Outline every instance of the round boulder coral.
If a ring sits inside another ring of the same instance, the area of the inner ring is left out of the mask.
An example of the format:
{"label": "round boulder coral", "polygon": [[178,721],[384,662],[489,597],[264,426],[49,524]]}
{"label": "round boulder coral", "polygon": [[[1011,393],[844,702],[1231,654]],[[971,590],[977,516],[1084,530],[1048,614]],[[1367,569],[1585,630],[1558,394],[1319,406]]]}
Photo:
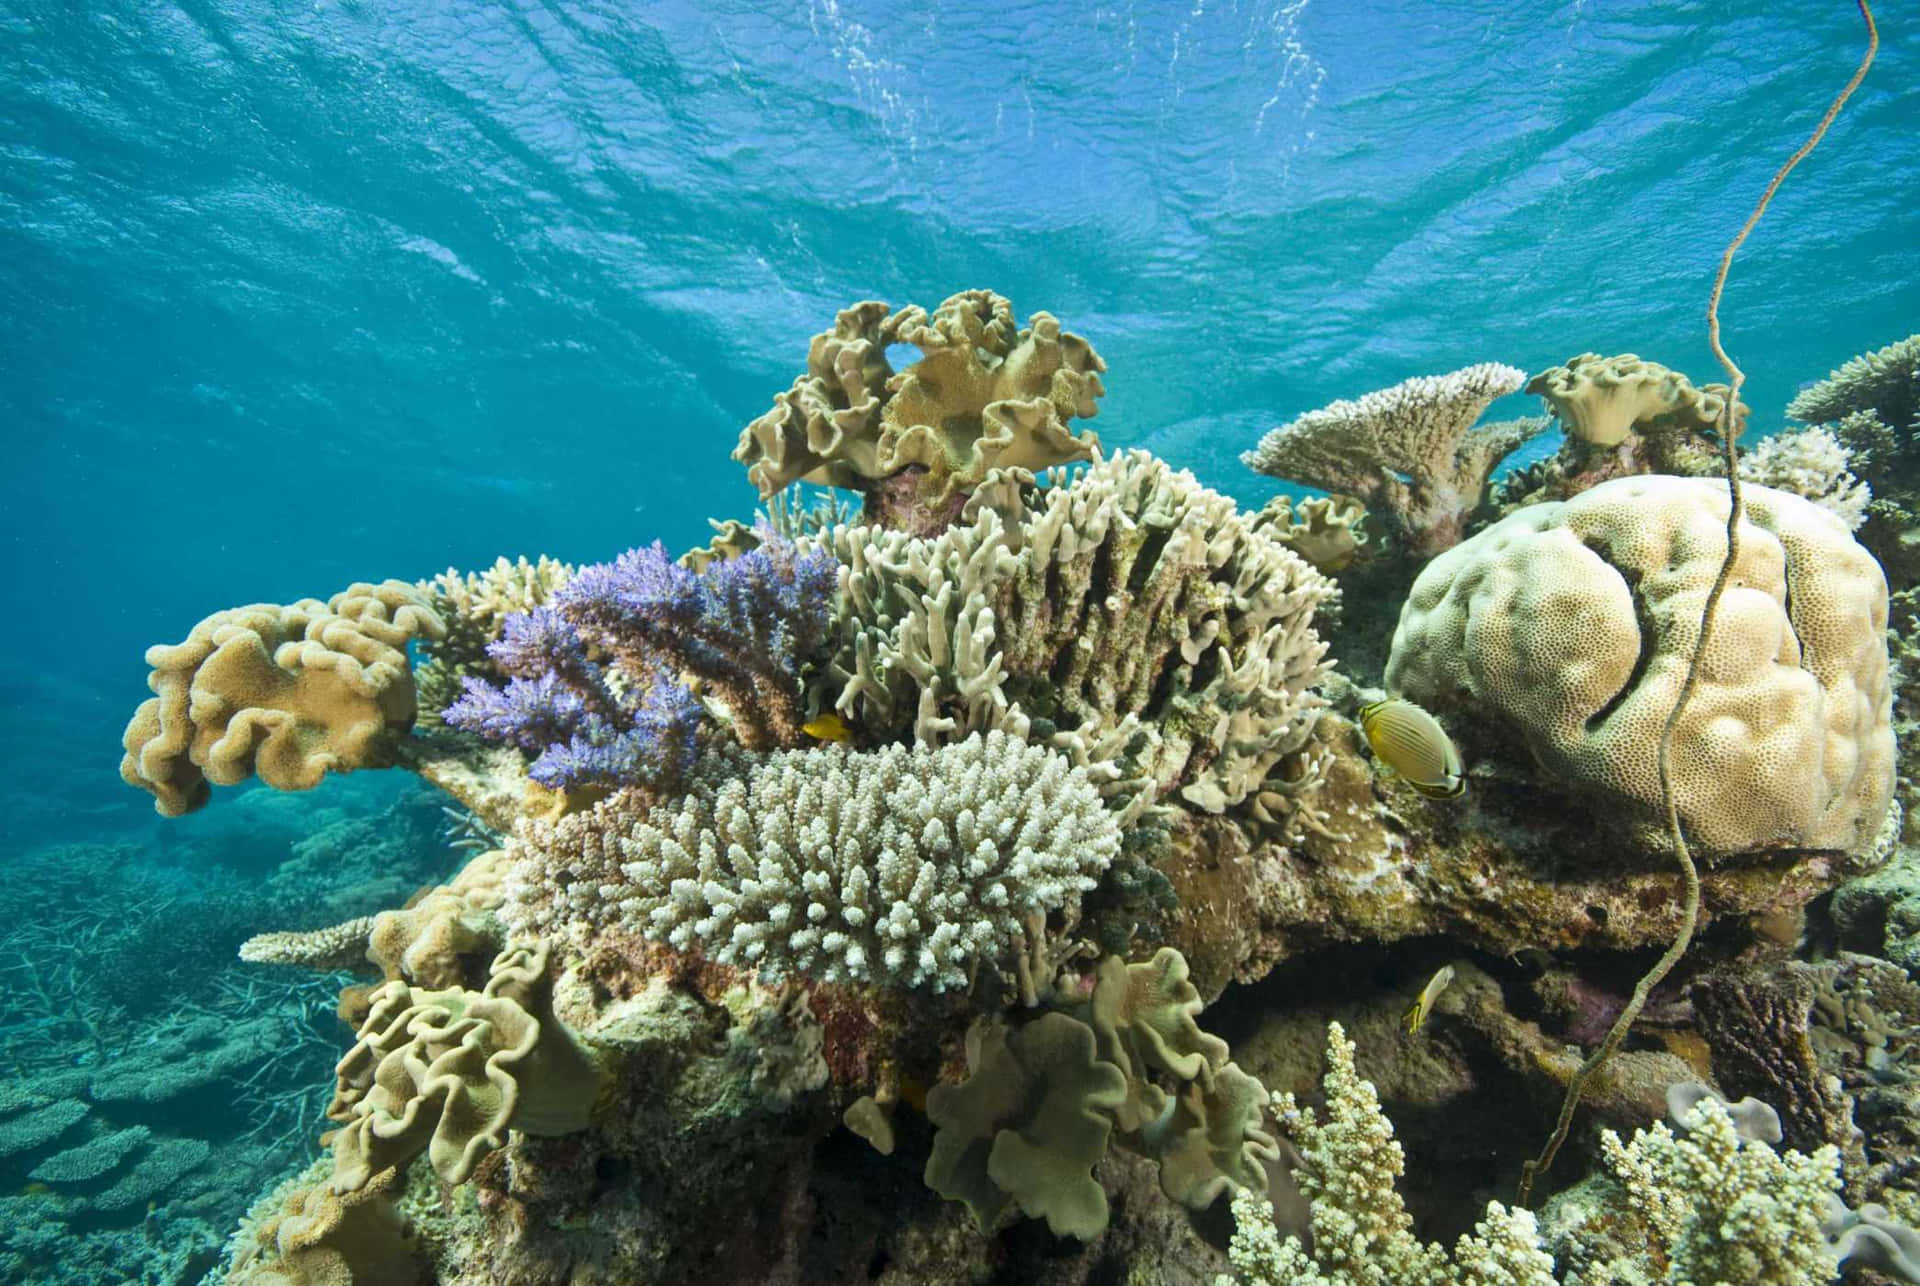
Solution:
{"label": "round boulder coral", "polygon": [[[1545,767],[1655,827],[1662,809],[1656,750],[1697,640],[1701,611],[1724,556],[1728,502],[1725,482],[1655,475],[1609,481],[1567,502],[1530,505],[1432,561],[1420,575],[1401,614],[1387,673],[1387,686],[1415,700],[1501,725],[1524,740]],[[1796,496],[1749,485],[1736,563],[1719,608],[1695,693],[1674,738],[1672,763],[1681,818],[1694,842],[1718,853],[1793,846],[1858,852],[1871,844],[1889,800],[1894,765],[1886,646],[1887,590],[1880,567],[1833,515]]]}

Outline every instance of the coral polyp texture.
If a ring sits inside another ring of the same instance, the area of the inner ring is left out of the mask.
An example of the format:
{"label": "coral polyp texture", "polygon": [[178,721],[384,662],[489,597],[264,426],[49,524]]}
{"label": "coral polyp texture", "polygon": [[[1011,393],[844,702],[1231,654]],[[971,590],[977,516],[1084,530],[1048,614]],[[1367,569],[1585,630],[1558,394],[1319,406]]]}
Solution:
{"label": "coral polyp texture", "polygon": [[[1493,724],[1531,749],[1550,773],[1653,821],[1661,804],[1655,751],[1697,638],[1701,610],[1724,553],[1728,499],[1724,482],[1653,476],[1613,480],[1568,501],[1528,506],[1430,563],[1414,584],[1396,632],[1386,683],[1411,698]],[[1720,606],[1698,686],[1674,738],[1675,787],[1682,820],[1700,845],[1720,853],[1784,846],[1866,851],[1880,828],[1892,787],[1893,753],[1885,630],[1887,597],[1881,569],[1832,514],[1794,495],[1748,486],[1739,560]]]}
{"label": "coral polyp texture", "polygon": [[983,506],[974,520],[929,539],[867,527],[833,527],[817,539],[844,564],[835,612],[837,645],[830,667],[837,709],[865,733],[937,741],[995,728],[1052,744],[1100,776],[1105,788],[1145,803],[1165,794],[1212,813],[1262,798],[1277,812],[1291,809],[1286,796],[1302,784],[1285,764],[1304,749],[1322,701],[1313,690],[1331,670],[1313,625],[1315,610],[1336,595],[1332,582],[1227,499],[1144,452],[1120,453],[1071,480],[1060,479],[1007,516]]}
{"label": "coral polyp texture", "polygon": [[[859,303],[839,313],[834,328],[811,339],[805,374],[775,400],[775,407],[743,429],[735,453],[764,500],[797,480],[848,488],[866,496],[865,522],[935,532],[952,520],[966,496],[995,468],[1035,470],[1098,457],[1098,439],[1089,432],[1076,432],[1069,421],[1095,415],[1105,365],[1086,341],[1062,329],[1053,315],[1040,311],[1018,328],[1010,301],[987,290],[953,294],[930,313],[915,305],[893,311],[877,300]],[[896,373],[887,352],[898,343],[919,348],[921,359]]]}
{"label": "coral polyp texture", "polygon": [[1476,426],[1476,422],[1491,401],[1519,390],[1527,379],[1524,370],[1498,363],[1482,363],[1439,376],[1417,377],[1353,400],[1339,400],[1272,430],[1240,458],[1254,471],[1356,498],[1385,522],[1392,535],[1411,554],[1427,556],[1458,542],[1496,464],[1546,425],[1542,420],[1526,419]]}
{"label": "coral polyp texture", "polygon": [[154,794],[157,812],[175,817],[205,805],[212,784],[235,785],[254,775],[282,791],[310,789],[329,773],[392,763],[393,739],[412,725],[416,696],[406,645],[415,637],[440,637],[446,626],[414,586],[391,580],[380,585],[356,584],[323,603],[307,598],[286,606],[258,604],[216,613],[197,624],[182,643],[148,648],[149,685],[157,695],[140,705],[123,735],[122,779]]}
{"label": "coral polyp texture", "polygon": [[774,977],[792,974],[941,990],[968,985],[980,969],[1011,965],[1052,912],[1072,912],[1119,852],[1119,829],[1084,773],[1059,756],[998,731],[941,748],[892,746],[864,753],[835,745],[722,765],[692,782],[685,795],[603,844],[620,860],[621,877],[598,890],[633,931]]}

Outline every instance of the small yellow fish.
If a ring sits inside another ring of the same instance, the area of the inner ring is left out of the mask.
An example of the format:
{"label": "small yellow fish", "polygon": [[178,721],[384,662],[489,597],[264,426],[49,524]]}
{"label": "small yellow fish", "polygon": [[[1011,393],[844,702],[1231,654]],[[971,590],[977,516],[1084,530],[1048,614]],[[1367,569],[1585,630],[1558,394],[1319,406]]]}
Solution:
{"label": "small yellow fish", "polygon": [[1452,964],[1442,966],[1428,981],[1406,1013],[1408,1034],[1412,1034],[1418,1031],[1430,1014],[1434,1004],[1454,978],[1455,970]]}
{"label": "small yellow fish", "polygon": [[1374,754],[1418,793],[1434,799],[1453,799],[1464,795],[1466,787],[1461,760],[1450,738],[1435,718],[1423,708],[1402,698],[1393,698],[1363,706],[1358,714],[1362,730]]}
{"label": "small yellow fish", "polygon": [[819,740],[838,743],[847,743],[853,740],[853,732],[837,712],[828,711],[802,724],[802,731]]}

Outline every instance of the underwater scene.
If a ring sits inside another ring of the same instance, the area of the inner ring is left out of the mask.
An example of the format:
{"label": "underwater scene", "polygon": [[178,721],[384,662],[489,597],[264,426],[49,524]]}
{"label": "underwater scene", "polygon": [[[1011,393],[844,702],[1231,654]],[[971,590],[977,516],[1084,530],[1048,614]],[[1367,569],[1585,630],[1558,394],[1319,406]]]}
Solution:
{"label": "underwater scene", "polygon": [[1605,1286],[1920,1283],[1920,12],[1889,0],[1380,0],[621,3],[617,0],[12,0],[0,4],[0,619],[0,1283],[268,1286]]}

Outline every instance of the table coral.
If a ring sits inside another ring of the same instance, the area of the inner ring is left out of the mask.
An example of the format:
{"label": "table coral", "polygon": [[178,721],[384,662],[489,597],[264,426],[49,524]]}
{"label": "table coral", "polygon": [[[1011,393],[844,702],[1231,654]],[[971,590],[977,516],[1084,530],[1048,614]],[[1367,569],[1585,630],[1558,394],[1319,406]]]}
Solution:
{"label": "table coral", "polygon": [[1545,425],[1543,420],[1519,420],[1475,427],[1475,422],[1491,401],[1520,389],[1527,376],[1516,367],[1485,362],[1440,376],[1413,378],[1354,400],[1339,400],[1270,431],[1240,459],[1257,472],[1357,498],[1384,522],[1400,546],[1417,557],[1429,556],[1458,542],[1495,466]]}
{"label": "table coral", "polygon": [[[1098,438],[1072,430],[1071,419],[1094,416],[1105,364],[1083,339],[1062,329],[1051,313],[1034,313],[1026,329],[1017,328],[1008,299],[977,289],[950,296],[931,314],[914,305],[891,313],[884,302],[864,301],[838,313],[834,329],[812,338],[805,373],[741,434],[733,458],[744,463],[763,500],[798,480],[862,491],[866,501],[864,521],[928,534],[952,521],[966,496],[995,468],[1038,469],[1098,457]],[[896,374],[887,351],[895,343],[919,347],[921,359]]]}
{"label": "table coral", "polygon": [[162,815],[179,816],[206,804],[210,783],[232,786],[257,773],[267,785],[284,790],[312,789],[326,774],[391,763],[394,737],[412,725],[416,694],[406,649],[410,639],[443,635],[445,626],[416,587],[392,579],[380,585],[355,584],[323,604],[308,598],[287,606],[260,604],[216,613],[197,624],[181,644],[152,646],[146,654],[154,696],[140,706],[125,730],[122,778],[152,793]]}
{"label": "table coral", "polygon": [[[1528,506],[1428,564],[1404,606],[1387,673],[1388,688],[1523,739],[1547,769],[1572,785],[1618,803],[1651,834],[1661,798],[1654,751],[1695,643],[1701,604],[1720,563],[1727,504],[1725,485],[1705,480],[1649,477],[1614,480],[1566,502]],[[1833,516],[1794,495],[1748,487],[1741,557],[1721,606],[1701,682],[1675,738],[1676,787],[1682,821],[1705,849],[1726,853],[1779,845],[1859,852],[1873,845],[1892,788],[1893,748],[1885,641],[1886,590],[1879,568]]]}

